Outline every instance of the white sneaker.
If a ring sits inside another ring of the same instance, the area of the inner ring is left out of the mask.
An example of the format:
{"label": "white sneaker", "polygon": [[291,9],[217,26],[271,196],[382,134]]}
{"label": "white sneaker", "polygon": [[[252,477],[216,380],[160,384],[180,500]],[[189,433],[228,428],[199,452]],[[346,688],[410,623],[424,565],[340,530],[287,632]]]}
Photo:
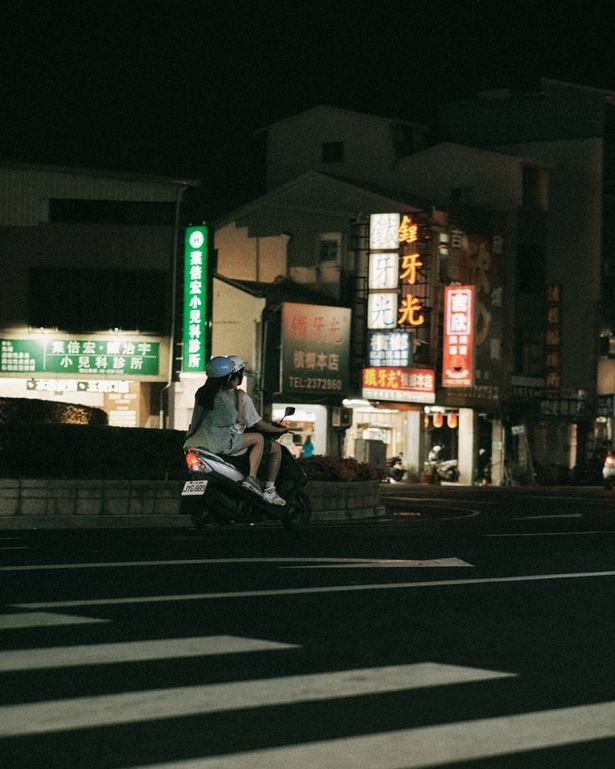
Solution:
{"label": "white sneaker", "polygon": [[274,487],[269,487],[264,490],[263,495],[263,500],[270,504],[282,506],[286,505],[286,501],[279,495]]}

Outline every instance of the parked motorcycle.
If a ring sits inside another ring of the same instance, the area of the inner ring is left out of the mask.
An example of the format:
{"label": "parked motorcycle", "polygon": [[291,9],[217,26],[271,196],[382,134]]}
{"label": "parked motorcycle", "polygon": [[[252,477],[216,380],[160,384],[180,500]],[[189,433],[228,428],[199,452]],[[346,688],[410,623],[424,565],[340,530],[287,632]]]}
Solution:
{"label": "parked motorcycle", "polygon": [[[267,520],[279,520],[286,529],[295,531],[305,528],[311,519],[311,503],[304,489],[309,480],[295,458],[284,445],[280,444],[282,454],[281,465],[276,484],[277,493],[287,502],[285,506],[273,505],[241,486],[248,468],[248,454],[233,458],[232,462],[203,448],[195,447],[186,448],[184,452],[189,476],[182,489],[181,512],[190,515],[194,526],[199,529],[212,530],[232,523],[251,523]],[[286,407],[284,418],[294,413],[294,407]]]}
{"label": "parked motorcycle", "polygon": [[442,446],[435,444],[428,454],[428,460],[424,463],[425,471],[430,475],[432,483],[439,483],[443,481],[454,482],[459,479],[458,460],[454,459],[445,460],[441,458],[442,450]]}
{"label": "parked motorcycle", "polygon": [[399,456],[393,456],[385,460],[385,475],[382,482],[399,482],[404,478],[406,471],[402,464],[402,458]]}

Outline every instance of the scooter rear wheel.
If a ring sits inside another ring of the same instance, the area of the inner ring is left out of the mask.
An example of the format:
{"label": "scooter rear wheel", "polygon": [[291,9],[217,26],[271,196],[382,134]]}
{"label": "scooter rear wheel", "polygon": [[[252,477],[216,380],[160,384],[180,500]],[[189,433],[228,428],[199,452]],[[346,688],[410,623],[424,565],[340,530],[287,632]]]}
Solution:
{"label": "scooter rear wheel", "polygon": [[288,503],[283,511],[281,520],[284,527],[290,531],[298,531],[307,527],[311,519],[312,511],[311,501],[305,492],[299,492],[292,502]]}

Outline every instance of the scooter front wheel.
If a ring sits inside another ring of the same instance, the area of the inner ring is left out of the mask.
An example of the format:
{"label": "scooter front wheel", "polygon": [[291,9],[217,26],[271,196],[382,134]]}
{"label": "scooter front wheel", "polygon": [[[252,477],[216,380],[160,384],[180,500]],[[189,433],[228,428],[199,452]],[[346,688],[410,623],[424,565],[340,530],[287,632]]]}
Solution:
{"label": "scooter front wheel", "polygon": [[311,519],[312,511],[312,507],[309,497],[304,492],[300,492],[291,502],[288,502],[282,514],[281,520],[284,527],[290,531],[298,531],[307,527]]}

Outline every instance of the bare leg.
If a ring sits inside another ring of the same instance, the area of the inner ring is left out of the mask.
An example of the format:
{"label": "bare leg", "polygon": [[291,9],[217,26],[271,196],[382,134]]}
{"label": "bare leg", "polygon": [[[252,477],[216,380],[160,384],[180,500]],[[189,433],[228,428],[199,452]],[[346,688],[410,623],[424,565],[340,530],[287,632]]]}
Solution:
{"label": "bare leg", "polygon": [[258,469],[262,459],[264,444],[264,439],[261,433],[243,433],[241,447],[249,447],[249,467],[250,465],[249,475],[256,480]]}
{"label": "bare leg", "polygon": [[272,440],[271,445],[268,469],[267,481],[271,482],[275,482],[281,465],[281,450],[280,445],[276,442]]}

